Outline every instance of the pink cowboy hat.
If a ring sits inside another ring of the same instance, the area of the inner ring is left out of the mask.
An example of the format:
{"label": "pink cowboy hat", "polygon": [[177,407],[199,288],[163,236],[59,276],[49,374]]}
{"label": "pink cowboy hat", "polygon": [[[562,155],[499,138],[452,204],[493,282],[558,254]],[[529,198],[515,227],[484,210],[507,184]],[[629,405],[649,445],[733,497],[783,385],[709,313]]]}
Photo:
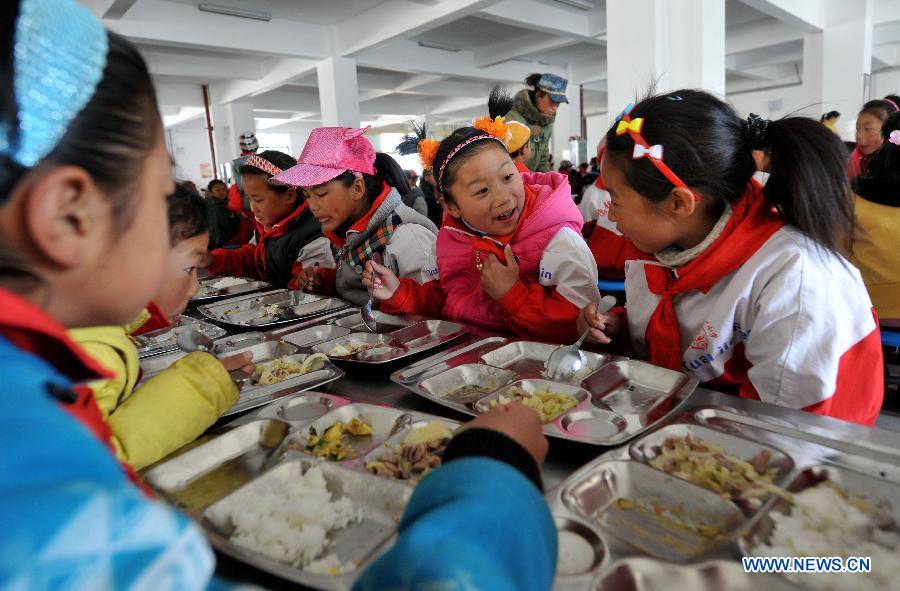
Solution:
{"label": "pink cowboy hat", "polygon": [[368,139],[362,136],[371,128],[320,127],[313,130],[310,135],[296,165],[273,177],[272,181],[287,185],[306,187],[320,185],[332,180],[346,171],[357,173],[375,174],[375,151]]}

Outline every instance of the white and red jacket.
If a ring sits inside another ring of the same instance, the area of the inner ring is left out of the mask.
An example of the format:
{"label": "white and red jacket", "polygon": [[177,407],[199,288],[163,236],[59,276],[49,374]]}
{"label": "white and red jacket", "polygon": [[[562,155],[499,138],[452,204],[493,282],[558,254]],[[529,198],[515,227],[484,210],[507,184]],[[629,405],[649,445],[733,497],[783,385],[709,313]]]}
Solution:
{"label": "white and red jacket", "polygon": [[[598,297],[596,268],[586,244],[580,234],[581,218],[571,197],[567,177],[558,173],[522,173],[526,194],[525,207],[514,233],[509,237],[477,236],[456,220],[446,217],[437,239],[437,259],[440,278],[421,285],[410,279],[403,279],[395,295],[382,303],[382,311],[389,313],[411,313],[465,322],[490,329],[510,332],[522,338],[559,343],[573,341],[577,336],[576,322],[580,309]],[[478,263],[493,255],[506,265],[503,249],[508,243],[518,260],[520,280],[497,302],[482,289]]]}
{"label": "white and red jacket", "polygon": [[[824,250],[795,228],[778,223],[771,225],[754,243],[750,235],[735,230],[743,218],[746,226],[753,214],[739,202],[723,234],[699,258],[669,272],[675,281],[700,274],[716,277],[716,270],[707,268],[710,262],[721,264],[742,260],[735,269],[717,278],[711,286],[670,294],[679,334],[674,336],[666,326],[662,302],[668,295],[653,281],[661,266],[658,261],[630,260],[626,269],[627,323],[633,352],[660,365],[675,365],[710,385],[748,398],[868,425],[875,422],[883,400],[883,361],[877,320],[859,272],[848,261]],[[742,200],[763,199],[757,183]],[[676,346],[681,355],[669,356],[664,349]]]}
{"label": "white and red jacket", "polygon": [[625,261],[640,258],[647,258],[647,254],[636,248],[631,241],[618,230],[616,224],[607,218],[611,202],[610,194],[602,187],[602,180],[599,178],[586,189],[579,208],[584,220],[583,235],[596,261],[599,277],[605,279],[623,279],[625,275]]}

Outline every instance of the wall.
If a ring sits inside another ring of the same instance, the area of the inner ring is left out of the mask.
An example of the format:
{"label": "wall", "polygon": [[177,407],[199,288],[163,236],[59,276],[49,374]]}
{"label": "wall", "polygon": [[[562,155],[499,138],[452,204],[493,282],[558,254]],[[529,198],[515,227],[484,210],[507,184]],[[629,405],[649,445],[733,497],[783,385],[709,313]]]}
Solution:
{"label": "wall", "polygon": [[175,162],[175,175],[178,180],[191,180],[200,188],[204,188],[213,177],[201,177],[201,164],[211,164],[212,160],[209,147],[208,135],[202,119],[200,118],[168,128],[166,132],[167,147]]}

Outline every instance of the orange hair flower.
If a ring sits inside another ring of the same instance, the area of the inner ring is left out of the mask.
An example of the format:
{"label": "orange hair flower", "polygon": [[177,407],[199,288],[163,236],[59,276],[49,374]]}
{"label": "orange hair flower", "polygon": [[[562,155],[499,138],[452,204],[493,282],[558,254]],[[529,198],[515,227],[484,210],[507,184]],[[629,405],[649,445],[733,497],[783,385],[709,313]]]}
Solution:
{"label": "orange hair flower", "polygon": [[437,140],[426,138],[419,141],[417,149],[423,168],[431,168],[437,151],[440,144]]}
{"label": "orange hair flower", "polygon": [[505,118],[499,115],[492,120],[489,116],[485,116],[474,121],[472,126],[498,139],[505,144],[509,141],[510,133],[508,126],[505,122]]}

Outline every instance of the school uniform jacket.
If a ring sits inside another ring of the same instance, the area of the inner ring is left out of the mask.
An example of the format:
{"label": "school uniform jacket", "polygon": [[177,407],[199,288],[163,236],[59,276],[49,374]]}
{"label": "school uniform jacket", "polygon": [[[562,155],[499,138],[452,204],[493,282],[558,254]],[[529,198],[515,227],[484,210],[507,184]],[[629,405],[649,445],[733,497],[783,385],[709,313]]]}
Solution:
{"label": "school uniform jacket", "polygon": [[524,338],[559,343],[577,339],[576,322],[579,310],[598,296],[596,268],[589,251],[580,234],[581,218],[571,198],[568,180],[560,173],[522,173],[526,191],[526,205],[517,228],[508,241],[518,261],[520,280],[497,302],[482,289],[477,260],[486,261],[492,254],[505,264],[503,245],[491,236],[476,236],[462,224],[447,218],[438,235],[437,254],[440,277],[423,285],[404,279],[394,296],[382,303],[382,310],[388,313],[409,313],[460,321],[495,330],[507,331]]}
{"label": "school uniform jacket", "polygon": [[[814,242],[792,226],[782,226],[735,271],[723,277],[705,293],[697,290],[677,295],[673,300],[680,330],[681,369],[715,387],[736,392],[742,397],[869,425],[875,422],[883,400],[883,364],[877,320],[859,272],[844,259],[818,248]],[[649,289],[646,267],[661,264],[655,261],[631,260],[626,264],[627,325],[632,347],[638,355],[647,356],[649,342],[661,335],[653,333],[651,318],[662,298]]]}
{"label": "school uniform jacket", "polygon": [[208,270],[211,275],[229,275],[264,280],[277,287],[285,287],[293,277],[304,267],[310,267],[317,263],[323,268],[334,267],[333,260],[328,242],[324,237],[319,223],[308,209],[308,204],[304,202],[286,218],[268,230],[258,224],[254,238],[255,243],[244,245],[236,249],[218,249],[211,251],[214,261]]}

